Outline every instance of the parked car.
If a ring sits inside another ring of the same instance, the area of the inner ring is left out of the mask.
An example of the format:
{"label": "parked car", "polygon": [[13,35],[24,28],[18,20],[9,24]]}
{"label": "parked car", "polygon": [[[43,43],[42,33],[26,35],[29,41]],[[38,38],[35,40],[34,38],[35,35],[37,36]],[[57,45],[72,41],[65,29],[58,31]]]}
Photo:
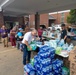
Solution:
{"label": "parked car", "polygon": [[43,27],[41,28],[46,29],[46,26],[44,25],[40,25],[40,27]]}
{"label": "parked car", "polygon": [[76,28],[69,28],[69,35],[67,36],[70,36],[72,40],[76,40]]}
{"label": "parked car", "polygon": [[47,29],[50,29],[52,32],[52,27],[48,27]]}
{"label": "parked car", "polygon": [[47,27],[51,30],[53,29],[51,28],[54,27],[55,29],[56,30],[62,30],[61,25],[59,24],[55,24],[57,25],[52,26],[53,27]]}
{"label": "parked car", "polygon": [[55,25],[54,24],[55,30],[62,30],[61,25],[59,24]]}
{"label": "parked car", "polygon": [[71,33],[75,36],[70,37],[73,39],[71,40],[76,40],[76,28],[71,28]]}

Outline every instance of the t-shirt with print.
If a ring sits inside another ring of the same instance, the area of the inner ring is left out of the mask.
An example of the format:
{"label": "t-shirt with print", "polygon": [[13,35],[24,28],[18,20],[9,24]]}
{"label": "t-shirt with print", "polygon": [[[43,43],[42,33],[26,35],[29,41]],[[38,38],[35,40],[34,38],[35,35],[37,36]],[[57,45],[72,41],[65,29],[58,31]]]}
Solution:
{"label": "t-shirt with print", "polygon": [[3,38],[8,37],[8,30],[6,28],[5,30],[1,29],[0,28],[1,37]]}

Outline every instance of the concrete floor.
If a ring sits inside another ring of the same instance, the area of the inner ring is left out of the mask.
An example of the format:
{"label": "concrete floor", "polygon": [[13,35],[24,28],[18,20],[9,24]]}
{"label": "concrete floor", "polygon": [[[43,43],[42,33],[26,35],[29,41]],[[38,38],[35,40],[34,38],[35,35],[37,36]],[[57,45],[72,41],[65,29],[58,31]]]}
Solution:
{"label": "concrete floor", "polygon": [[23,72],[24,74],[23,70],[22,59],[22,52],[16,49],[17,48],[12,48],[11,46],[7,48],[4,48],[2,44],[0,42],[0,75],[24,75]]}

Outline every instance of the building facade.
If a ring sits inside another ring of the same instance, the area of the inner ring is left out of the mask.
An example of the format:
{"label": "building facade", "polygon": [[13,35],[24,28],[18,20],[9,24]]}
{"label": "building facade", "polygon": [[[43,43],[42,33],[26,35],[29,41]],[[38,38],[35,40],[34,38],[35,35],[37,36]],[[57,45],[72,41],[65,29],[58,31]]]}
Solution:
{"label": "building facade", "polygon": [[[35,26],[35,15],[31,15],[28,17],[29,16],[25,17],[27,16],[20,17],[20,16],[15,17],[11,16],[4,16],[2,11],[1,13],[0,11],[0,28],[4,23],[7,27],[11,27],[16,24],[23,25],[25,24],[30,26],[32,28],[36,27]],[[44,14],[40,14],[40,25],[45,25],[47,27],[51,26],[53,24],[57,24],[66,23],[67,25],[67,16],[69,15],[69,11],[60,11],[58,12],[48,13]]]}
{"label": "building facade", "polygon": [[25,17],[23,16],[4,16],[3,12],[0,12],[0,29],[2,25],[4,25],[8,28],[11,28],[15,25],[19,24],[20,25],[24,25],[25,23]]}
{"label": "building facade", "polygon": [[[66,11],[62,11],[51,13],[47,14],[49,13],[44,14],[40,14],[40,25],[45,25],[47,27],[51,26],[53,24],[57,24],[66,23],[67,25],[67,16],[68,16],[70,11],[68,10]],[[31,28],[35,27],[35,15],[30,15],[29,19],[29,23],[30,27],[33,27]]]}

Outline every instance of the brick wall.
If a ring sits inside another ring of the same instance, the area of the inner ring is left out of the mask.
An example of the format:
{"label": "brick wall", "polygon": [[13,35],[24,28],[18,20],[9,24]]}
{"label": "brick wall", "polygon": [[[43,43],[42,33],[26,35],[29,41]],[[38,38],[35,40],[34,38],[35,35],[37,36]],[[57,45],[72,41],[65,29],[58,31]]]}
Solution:
{"label": "brick wall", "polygon": [[4,23],[3,12],[0,12],[0,29],[1,27]]}
{"label": "brick wall", "polygon": [[67,23],[67,17],[69,14],[69,12],[67,12],[66,14],[65,12],[65,17],[64,22]]}
{"label": "brick wall", "polygon": [[47,26],[45,27],[48,27],[49,17],[49,15],[47,14],[40,14],[40,24],[43,24]]}
{"label": "brick wall", "polygon": [[52,16],[56,19],[54,23],[57,24],[61,23],[60,22],[61,14],[57,13],[58,14],[51,14],[51,16]]}
{"label": "brick wall", "polygon": [[[60,24],[61,22],[61,13],[56,13],[58,14],[50,14],[55,18],[56,18],[55,24]],[[69,12],[65,12],[64,15],[64,23],[67,23],[67,17],[69,14]]]}
{"label": "brick wall", "polygon": [[[40,14],[40,24],[45,24],[47,28],[48,26],[48,14]],[[30,15],[29,21],[30,23],[30,27],[35,27],[35,15]]]}
{"label": "brick wall", "polygon": [[[47,28],[49,25],[49,18],[48,13],[44,14],[40,14],[40,24],[45,24]],[[61,22],[61,13],[56,13],[58,14],[51,14],[51,16],[53,16],[56,20],[53,22],[56,24],[60,24]],[[30,20],[29,18],[30,26],[31,27],[35,27],[34,23],[35,21],[35,15],[30,15]],[[64,23],[67,23],[67,17],[69,14],[69,12],[65,12],[64,15]]]}
{"label": "brick wall", "polygon": [[35,26],[35,15],[30,15],[29,22],[29,24],[30,28],[34,28]]}

